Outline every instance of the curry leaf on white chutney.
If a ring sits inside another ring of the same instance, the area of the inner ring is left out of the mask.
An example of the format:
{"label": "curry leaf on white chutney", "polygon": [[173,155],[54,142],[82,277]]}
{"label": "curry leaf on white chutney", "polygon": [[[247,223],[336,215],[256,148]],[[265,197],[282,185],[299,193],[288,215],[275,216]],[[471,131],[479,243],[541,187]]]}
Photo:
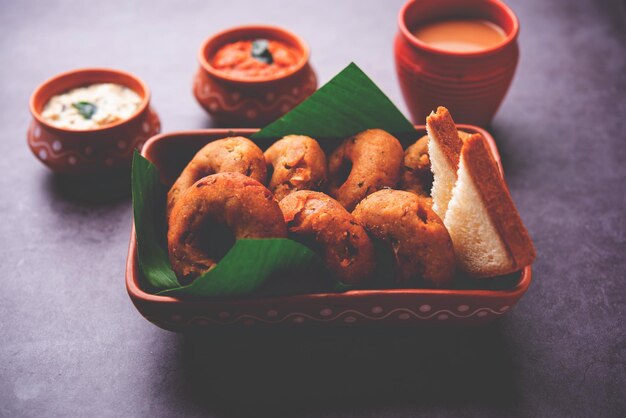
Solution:
{"label": "curry leaf on white chutney", "polygon": [[93,115],[97,112],[97,106],[91,102],[85,101],[81,101],[72,103],[72,107],[73,107],[86,119],[91,119]]}

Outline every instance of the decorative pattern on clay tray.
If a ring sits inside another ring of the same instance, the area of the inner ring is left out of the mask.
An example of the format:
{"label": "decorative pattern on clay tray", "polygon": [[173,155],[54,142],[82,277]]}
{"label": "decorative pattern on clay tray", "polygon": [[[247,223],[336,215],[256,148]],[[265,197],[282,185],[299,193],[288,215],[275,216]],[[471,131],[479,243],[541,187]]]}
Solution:
{"label": "decorative pattern on clay tray", "polygon": [[225,325],[241,324],[250,326],[257,323],[274,324],[289,322],[299,324],[309,321],[325,323],[332,322],[342,322],[346,324],[356,323],[360,320],[369,321],[379,321],[388,319],[411,320],[409,319],[426,321],[428,320],[445,321],[452,317],[464,319],[476,316],[483,317],[490,315],[502,315],[511,307],[505,305],[496,310],[486,307],[482,307],[471,310],[468,305],[459,305],[455,311],[444,309],[433,311],[431,305],[423,304],[416,310],[408,308],[394,308],[387,312],[380,306],[373,306],[368,313],[353,309],[347,309],[337,313],[329,308],[321,309],[318,316],[302,312],[291,312],[279,318],[278,310],[269,309],[264,317],[251,314],[242,314],[235,316],[226,311],[219,312],[216,318],[205,316],[194,316],[187,318],[180,314],[172,314],[168,321],[164,321],[159,318],[148,318],[154,322],[161,323],[178,327],[183,326],[206,326],[210,324]]}

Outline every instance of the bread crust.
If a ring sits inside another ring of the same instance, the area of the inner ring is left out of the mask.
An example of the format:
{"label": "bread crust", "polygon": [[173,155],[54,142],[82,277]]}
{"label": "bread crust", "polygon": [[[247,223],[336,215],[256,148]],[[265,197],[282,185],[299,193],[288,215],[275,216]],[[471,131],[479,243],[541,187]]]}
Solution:
{"label": "bread crust", "polygon": [[460,137],[455,124],[448,110],[444,107],[440,106],[435,113],[431,113],[426,120],[426,124],[429,136],[436,140],[449,163],[454,169],[458,169],[460,155],[463,142]]}
{"label": "bread crust", "polygon": [[481,196],[490,217],[513,263],[511,271],[502,271],[501,274],[507,274],[518,270],[532,263],[536,255],[532,241],[515,206],[505,182],[501,175],[495,160],[484,137],[477,133],[468,137],[465,141],[461,153],[465,166]]}

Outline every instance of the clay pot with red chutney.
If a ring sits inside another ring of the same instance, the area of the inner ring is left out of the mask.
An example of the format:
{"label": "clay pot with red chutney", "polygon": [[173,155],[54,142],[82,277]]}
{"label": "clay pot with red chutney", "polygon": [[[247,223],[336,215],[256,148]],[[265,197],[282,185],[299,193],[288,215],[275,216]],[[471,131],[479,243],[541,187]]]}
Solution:
{"label": "clay pot with red chutney", "polygon": [[277,119],[292,109],[314,92],[317,87],[317,78],[309,63],[309,48],[298,36],[281,28],[269,26],[243,26],[226,30],[207,39],[202,45],[199,52],[199,68],[194,78],[193,91],[198,102],[219,125],[226,126],[263,126]]}

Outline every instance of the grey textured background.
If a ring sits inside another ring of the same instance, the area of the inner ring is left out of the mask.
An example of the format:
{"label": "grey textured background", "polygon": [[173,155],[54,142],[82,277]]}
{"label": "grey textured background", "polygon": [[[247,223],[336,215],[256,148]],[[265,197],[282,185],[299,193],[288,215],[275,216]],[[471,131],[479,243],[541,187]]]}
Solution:
{"label": "grey textured background", "polygon": [[490,129],[498,141],[511,191],[538,249],[534,282],[520,304],[491,328],[466,331],[389,330],[220,333],[207,336],[184,336],[162,331],[144,320],[134,309],[124,289],[124,266],[131,221],[129,198],[106,203],[81,203],[26,149],[27,99],[38,83],[60,71],[83,66],[115,66],[141,75],[153,89],[153,104],[161,116],[165,132],[212,125],[190,93],[197,49],[204,38],[220,29],[244,23],[272,23],[291,28],[311,44],[313,65],[323,83],[351,61],[357,62],[404,111],[391,56],[397,13],[403,1],[298,1],[280,2],[206,1],[0,1],[0,217],[0,264],[2,268],[0,314],[0,416],[416,416],[626,416],[625,244],[626,146],[625,14],[623,1],[510,0],[521,21],[521,61],[511,91]]}

